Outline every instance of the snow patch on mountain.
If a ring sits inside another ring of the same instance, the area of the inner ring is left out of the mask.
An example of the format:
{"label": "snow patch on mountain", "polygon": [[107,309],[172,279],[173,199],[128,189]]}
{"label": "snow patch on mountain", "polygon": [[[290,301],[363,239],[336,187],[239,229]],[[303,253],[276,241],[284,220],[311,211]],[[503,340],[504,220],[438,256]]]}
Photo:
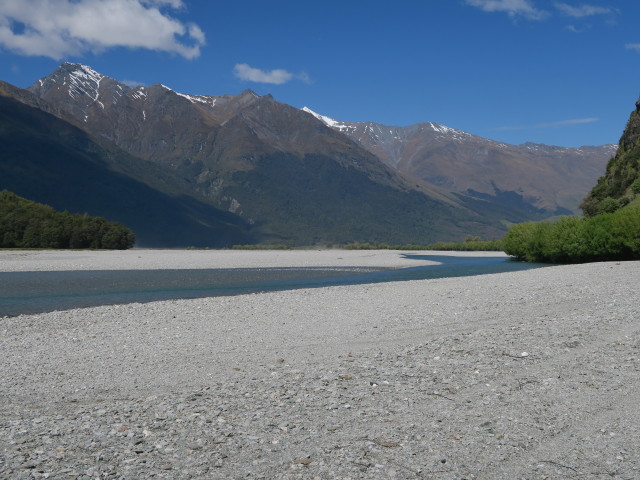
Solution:
{"label": "snow patch on mountain", "polygon": [[321,115],[313,111],[305,106],[301,110],[312,115],[321,121],[326,125],[343,133],[355,130],[356,127],[347,124],[333,119],[329,117]]}
{"label": "snow patch on mountain", "polygon": [[472,135],[466,132],[435,123],[430,121],[429,124],[434,131],[448,136],[457,137],[471,137]]}
{"label": "snow patch on mountain", "polygon": [[192,104],[203,104],[209,107],[214,107],[216,103],[216,98],[210,96],[202,95],[192,95],[175,92],[178,95],[189,100]]}
{"label": "snow patch on mountain", "polygon": [[89,66],[78,64],[66,64],[73,69],[69,72],[69,81],[71,86],[68,91],[69,95],[74,99],[82,95],[86,95],[94,101],[94,102],[98,100],[100,83],[104,77]]}
{"label": "snow patch on mountain", "polygon": [[[302,110],[311,114],[331,128],[346,134],[355,134],[359,131],[373,139],[378,139],[383,138],[388,139],[390,137],[396,140],[400,140],[407,135],[401,132],[412,127],[391,127],[371,122],[352,122],[348,123],[339,121],[329,117],[316,113],[307,107],[303,107]],[[424,130],[426,128],[448,139],[460,141],[474,136],[469,133],[432,122],[427,122],[419,125],[419,128]]]}
{"label": "snow patch on mountain", "polygon": [[146,90],[145,92],[145,87],[141,86],[133,90],[131,94],[132,97],[137,100],[140,99],[146,99],[147,95]]}

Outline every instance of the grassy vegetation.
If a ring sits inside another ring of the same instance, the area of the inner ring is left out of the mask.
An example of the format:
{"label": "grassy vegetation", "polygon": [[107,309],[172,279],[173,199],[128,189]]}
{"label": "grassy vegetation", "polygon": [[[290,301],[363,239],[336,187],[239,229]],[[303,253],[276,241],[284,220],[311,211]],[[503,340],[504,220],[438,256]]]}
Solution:
{"label": "grassy vegetation", "polygon": [[233,245],[232,248],[234,250],[290,250],[294,248],[288,245],[282,244],[248,244],[246,245]]}
{"label": "grassy vegetation", "polygon": [[469,236],[462,242],[438,242],[426,245],[407,244],[391,245],[385,243],[353,242],[345,244],[337,244],[329,243],[320,245],[298,246],[294,247],[286,244],[262,244],[234,245],[231,249],[240,250],[283,250],[306,249],[326,249],[339,248],[350,250],[433,250],[460,251],[502,251],[502,242],[498,240],[485,241],[476,236]]}
{"label": "grassy vegetation", "polygon": [[4,189],[0,194],[0,248],[67,248],[76,249],[80,248],[103,249],[127,249],[132,247],[136,238],[131,230],[117,222],[110,222],[101,217],[92,217],[87,215],[71,214],[67,212],[57,212],[51,207],[33,202],[18,196]]}
{"label": "grassy vegetation", "polygon": [[384,243],[380,244],[376,243],[350,243],[344,246],[345,249],[364,250],[382,249],[397,250],[433,250],[456,251],[502,251],[502,242],[498,240],[482,240],[476,236],[469,236],[462,242],[437,242],[425,245],[406,244],[396,245],[389,245]]}

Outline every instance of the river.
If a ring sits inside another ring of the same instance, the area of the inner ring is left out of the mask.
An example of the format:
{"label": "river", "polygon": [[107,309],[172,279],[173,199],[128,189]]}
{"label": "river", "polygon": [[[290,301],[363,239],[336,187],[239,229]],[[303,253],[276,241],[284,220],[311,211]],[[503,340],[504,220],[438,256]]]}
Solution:
{"label": "river", "polygon": [[410,254],[407,258],[432,260],[440,263],[436,265],[411,267],[398,269],[359,267],[252,268],[137,270],[101,270],[26,272],[0,272],[0,316],[11,316],[102,305],[256,293],[268,291],[400,281],[418,280],[488,274],[524,270],[543,267],[548,265],[517,262],[505,257],[484,257],[421,255]]}

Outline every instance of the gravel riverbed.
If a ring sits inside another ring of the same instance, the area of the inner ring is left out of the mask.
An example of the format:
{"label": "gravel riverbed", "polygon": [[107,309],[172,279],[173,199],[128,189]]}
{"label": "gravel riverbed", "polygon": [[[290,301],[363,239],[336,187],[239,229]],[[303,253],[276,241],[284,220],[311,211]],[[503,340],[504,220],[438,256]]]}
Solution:
{"label": "gravel riverbed", "polygon": [[[0,319],[0,478],[111,479],[167,478],[260,479],[541,479],[545,478],[640,479],[640,310],[637,293],[640,282],[640,262],[614,262],[555,267],[483,276],[299,290],[235,296],[96,307]],[[357,266],[357,261],[370,266],[410,266],[397,252],[207,252],[152,252],[132,250],[122,256],[109,252],[0,252],[0,271],[117,267],[150,268],[151,258],[159,265],[208,266]]]}

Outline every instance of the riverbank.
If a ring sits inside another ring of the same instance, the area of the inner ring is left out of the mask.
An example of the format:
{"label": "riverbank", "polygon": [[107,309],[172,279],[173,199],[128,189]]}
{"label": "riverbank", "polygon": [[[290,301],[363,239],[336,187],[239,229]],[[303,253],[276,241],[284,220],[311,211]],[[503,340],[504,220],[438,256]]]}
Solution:
{"label": "riverbank", "polygon": [[[635,478],[640,472],[640,422],[636,419],[640,392],[640,309],[637,302],[640,261],[565,266],[494,275],[316,289],[90,308],[0,319],[0,349],[11,354],[0,357],[0,476],[4,478],[97,478],[335,478]],[[332,255],[359,254],[362,262],[378,262],[393,252],[336,252]],[[327,261],[307,252],[305,262]]]}
{"label": "riverbank", "polygon": [[[318,267],[340,267],[344,266],[367,267],[399,268],[434,264],[428,261],[407,259],[403,256],[435,252],[418,252],[412,251],[402,252],[386,250],[287,250],[256,251],[242,250],[179,250],[133,249],[129,250],[90,251],[54,250],[0,250],[0,271],[8,272],[19,271],[109,270],[193,269],[230,268]],[[437,252],[438,254],[463,256],[507,256],[500,252]]]}

